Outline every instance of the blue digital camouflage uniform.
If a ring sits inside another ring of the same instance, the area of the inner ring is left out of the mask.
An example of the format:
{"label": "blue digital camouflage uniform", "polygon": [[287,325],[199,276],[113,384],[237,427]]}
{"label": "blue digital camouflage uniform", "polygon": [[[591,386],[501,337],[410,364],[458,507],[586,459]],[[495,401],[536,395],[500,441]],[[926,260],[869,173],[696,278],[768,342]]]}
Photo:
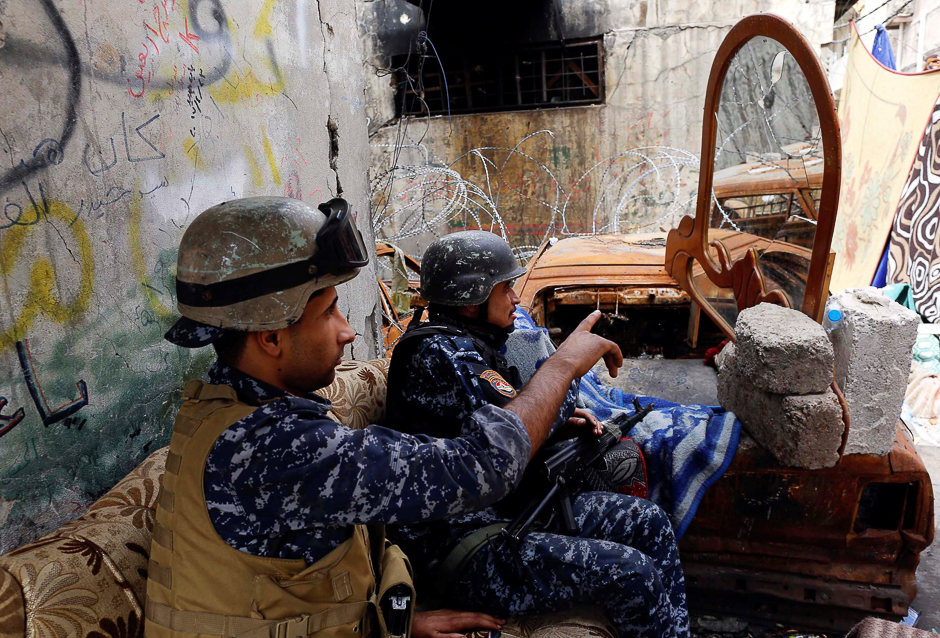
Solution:
{"label": "blue digital camouflage uniform", "polygon": [[[516,573],[516,562],[509,547],[484,546],[471,560],[450,593],[456,605],[503,616],[562,610],[581,602],[601,605],[623,636],[689,636],[689,627],[684,582],[673,530],[665,512],[648,501],[605,491],[580,494],[572,505],[581,530],[578,538],[563,535],[558,526],[527,534],[518,550],[524,563],[525,574]],[[430,412],[436,414],[440,430],[453,433],[472,423],[466,417],[491,400],[492,392],[478,371],[484,362],[470,338],[436,335],[425,338],[396,364],[393,353],[392,373],[407,381],[389,384],[389,426],[408,432],[415,428],[413,420],[420,421],[418,429],[429,433],[433,422],[425,416]],[[491,506],[481,511],[456,516],[445,521],[393,526],[387,530],[391,539],[402,547],[419,570],[417,584],[420,598],[422,586],[429,586],[446,555],[468,534],[490,524],[509,521]],[[563,405],[558,423],[564,423],[574,410],[578,390],[575,385]]]}
{"label": "blue digital camouflage uniform", "polygon": [[353,524],[407,522],[456,516],[493,503],[511,491],[519,481],[531,448],[526,430],[516,415],[490,405],[471,414],[460,437],[452,440],[409,435],[376,425],[353,431],[326,417],[331,402],[313,393],[305,397],[296,397],[218,361],[209,372],[210,383],[232,386],[243,403],[261,407],[226,429],[210,451],[205,471],[205,496],[212,523],[222,538],[234,548],[255,555],[282,558],[303,558],[311,565],[350,537]]}

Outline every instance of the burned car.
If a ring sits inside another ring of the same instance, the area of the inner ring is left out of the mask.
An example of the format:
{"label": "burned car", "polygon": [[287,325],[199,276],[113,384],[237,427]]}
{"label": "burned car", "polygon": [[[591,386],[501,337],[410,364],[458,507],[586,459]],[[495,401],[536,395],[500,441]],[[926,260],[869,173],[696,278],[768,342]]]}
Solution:
{"label": "burned car", "polygon": [[[545,243],[528,263],[527,271],[514,287],[537,324],[547,327],[557,346],[593,309],[601,309],[612,318],[603,333],[618,343],[626,356],[657,355],[673,358],[688,353],[687,336],[691,314],[691,298],[664,268],[666,239],[665,232],[638,235],[613,235],[574,237]],[[721,339],[715,328],[712,341]]]}
{"label": "burned car", "polygon": [[[825,75],[812,51],[796,30],[778,18],[764,15],[747,18],[734,27],[720,47],[709,80],[703,124],[702,166],[696,212],[667,234],[573,237],[543,243],[515,288],[535,320],[560,342],[586,314],[597,308],[610,315],[604,334],[620,343],[626,357],[695,359],[725,338],[732,340],[738,312],[765,301],[798,310],[821,323],[834,256],[830,250],[839,196],[841,152],[838,123]],[[844,454],[834,467],[814,470],[786,467],[744,434],[731,466],[707,492],[680,544],[691,606],[698,611],[722,612],[818,630],[845,631],[863,617],[904,618],[917,592],[916,570],[920,554],[934,539],[933,493],[929,474],[908,437],[899,427],[888,455]]]}

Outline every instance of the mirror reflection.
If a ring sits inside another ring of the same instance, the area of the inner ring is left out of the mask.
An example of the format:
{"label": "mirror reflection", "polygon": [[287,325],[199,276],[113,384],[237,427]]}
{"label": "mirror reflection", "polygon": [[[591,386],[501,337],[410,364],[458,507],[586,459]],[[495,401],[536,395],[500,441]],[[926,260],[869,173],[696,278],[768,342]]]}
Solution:
{"label": "mirror reflection", "polygon": [[[715,165],[708,242],[720,242],[727,250],[733,262],[743,257],[751,247],[759,254],[758,265],[764,277],[766,291],[779,290],[785,293],[792,307],[801,308],[808,276],[817,221],[816,207],[820,196],[824,165],[818,115],[808,82],[792,55],[778,42],[770,38],[758,37],[747,42],[733,57],[721,88],[719,106],[716,115]],[[703,274],[695,277],[698,288],[733,328],[737,315],[732,292],[716,289]]]}

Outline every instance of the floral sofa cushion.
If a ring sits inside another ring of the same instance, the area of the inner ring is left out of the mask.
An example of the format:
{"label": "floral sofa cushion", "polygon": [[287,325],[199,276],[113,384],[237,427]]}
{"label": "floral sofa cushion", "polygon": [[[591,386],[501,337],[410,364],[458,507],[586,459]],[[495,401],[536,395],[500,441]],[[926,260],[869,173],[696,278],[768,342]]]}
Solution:
{"label": "floral sofa cushion", "polygon": [[[31,638],[135,638],[143,635],[143,613],[146,591],[147,568],[158,490],[164,469],[168,447],[156,451],[90,507],[85,514],[44,537],[0,556],[0,636],[27,636]],[[336,381],[321,393],[334,402],[330,417],[348,427],[361,428],[370,423],[381,423],[384,419],[388,359],[364,362],[345,362],[338,368]],[[510,619],[502,633],[515,638],[615,638],[616,632],[596,608],[584,607],[565,613]]]}
{"label": "floral sofa cushion", "polygon": [[367,361],[344,361],[337,367],[335,380],[330,386],[318,392],[334,404],[328,415],[332,419],[352,429],[361,429],[372,423],[384,423],[386,410],[387,377],[390,359]]}

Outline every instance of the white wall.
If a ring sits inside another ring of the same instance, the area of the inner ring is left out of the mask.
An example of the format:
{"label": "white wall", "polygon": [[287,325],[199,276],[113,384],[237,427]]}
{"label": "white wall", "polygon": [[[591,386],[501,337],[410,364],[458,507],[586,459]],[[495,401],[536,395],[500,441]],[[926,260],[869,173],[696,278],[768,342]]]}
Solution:
{"label": "white wall", "polygon": [[[368,238],[368,150],[361,51],[355,18],[346,0],[143,0],[119,3],[112,0],[0,0],[0,128],[2,156],[0,235],[0,395],[6,403],[0,412],[0,552],[56,527],[77,514],[152,451],[166,444],[179,393],[187,377],[203,373],[211,358],[210,352],[189,352],[164,342],[161,336],[175,318],[174,280],[176,249],[184,228],[200,211],[223,200],[257,194],[294,196],[314,204],[341,193],[353,204]],[[352,352],[359,358],[375,356],[378,332],[374,275],[366,273],[343,290],[344,308],[359,336]],[[80,408],[68,418],[59,418],[69,405]],[[26,383],[33,379],[36,398]]]}

